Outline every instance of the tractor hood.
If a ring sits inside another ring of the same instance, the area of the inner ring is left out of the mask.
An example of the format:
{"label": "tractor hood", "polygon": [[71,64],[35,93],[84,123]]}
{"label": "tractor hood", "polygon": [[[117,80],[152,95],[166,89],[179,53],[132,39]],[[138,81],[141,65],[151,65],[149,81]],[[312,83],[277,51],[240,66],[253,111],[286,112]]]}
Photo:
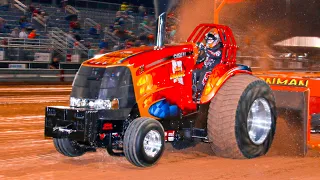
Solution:
{"label": "tractor hood", "polygon": [[134,68],[139,67],[143,65],[148,65],[155,63],[160,60],[171,59],[175,56],[179,56],[183,53],[189,54],[193,52],[194,48],[194,44],[190,43],[182,43],[178,44],[174,44],[168,45],[161,49],[156,49],[152,46],[146,46],[131,48],[123,50],[108,53],[99,55],[97,55],[91,59],[88,60],[83,63],[84,66],[99,67],[105,67],[105,68],[113,66],[133,66]]}
{"label": "tractor hood", "polygon": [[131,57],[144,52],[149,51],[153,49],[153,47],[149,47],[145,46],[143,47],[126,49],[112,52],[104,54],[94,56],[94,57],[84,62],[83,65],[88,66],[107,66],[112,65],[127,64],[126,61],[127,60]]}

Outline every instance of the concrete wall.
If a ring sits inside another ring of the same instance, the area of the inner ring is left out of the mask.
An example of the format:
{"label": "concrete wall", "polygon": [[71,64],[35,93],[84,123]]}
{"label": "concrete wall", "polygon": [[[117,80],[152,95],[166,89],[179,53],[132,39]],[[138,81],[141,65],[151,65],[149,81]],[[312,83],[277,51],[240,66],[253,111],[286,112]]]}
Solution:
{"label": "concrete wall", "polygon": [[7,83],[11,82],[20,83],[72,83],[72,82],[77,71],[78,70],[70,70],[72,69],[65,70],[61,70],[41,69],[0,69],[0,83]]}

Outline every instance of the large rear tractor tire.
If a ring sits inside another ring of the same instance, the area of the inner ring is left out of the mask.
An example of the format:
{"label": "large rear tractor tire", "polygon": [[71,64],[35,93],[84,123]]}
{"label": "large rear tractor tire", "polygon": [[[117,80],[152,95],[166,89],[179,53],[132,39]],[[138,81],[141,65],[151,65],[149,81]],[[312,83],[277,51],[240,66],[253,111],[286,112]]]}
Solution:
{"label": "large rear tractor tire", "polygon": [[162,155],[164,151],[164,142],[165,144],[164,135],[164,130],[161,124],[157,121],[151,118],[146,118],[142,117],[134,120],[130,124],[125,132],[124,141],[124,152],[125,156],[129,162],[136,166],[141,167],[148,167],[154,165],[159,160]]}
{"label": "large rear tractor tire", "polygon": [[253,158],[261,156],[267,153],[272,143],[276,126],[276,111],[275,100],[271,89],[263,80],[251,75],[242,74],[240,75],[235,75],[226,81],[211,102],[209,108],[207,130],[208,128],[208,136],[212,149],[217,156],[236,159]]}
{"label": "large rear tractor tire", "polygon": [[86,152],[85,148],[81,146],[75,141],[71,141],[71,140],[67,138],[63,138],[59,139],[60,138],[55,138],[53,139],[54,145],[55,147],[58,152],[66,156],[71,157],[77,157],[82,155]]}

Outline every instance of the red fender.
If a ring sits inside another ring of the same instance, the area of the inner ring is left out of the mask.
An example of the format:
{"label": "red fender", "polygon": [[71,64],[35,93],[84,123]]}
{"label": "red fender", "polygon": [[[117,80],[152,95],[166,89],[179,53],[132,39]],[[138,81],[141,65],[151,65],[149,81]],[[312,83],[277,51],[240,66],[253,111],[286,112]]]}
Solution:
{"label": "red fender", "polygon": [[252,74],[251,70],[246,66],[241,66],[243,65],[233,67],[232,69],[228,68],[228,65],[224,65],[220,64],[219,66],[215,67],[215,68],[210,76],[204,89],[203,92],[202,96],[200,100],[200,104],[204,104],[209,102],[215,95],[225,82],[231,77],[237,74]]}

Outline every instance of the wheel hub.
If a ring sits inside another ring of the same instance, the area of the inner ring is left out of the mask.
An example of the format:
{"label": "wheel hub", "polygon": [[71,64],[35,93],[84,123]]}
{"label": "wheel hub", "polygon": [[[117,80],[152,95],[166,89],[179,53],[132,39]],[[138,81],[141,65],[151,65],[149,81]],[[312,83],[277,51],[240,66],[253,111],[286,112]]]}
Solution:
{"label": "wheel hub", "polygon": [[271,109],[269,104],[266,99],[262,98],[257,98],[252,104],[249,111],[247,121],[247,129],[249,137],[252,142],[257,145],[261,145],[266,139],[271,129],[272,120],[271,113]]}
{"label": "wheel hub", "polygon": [[154,157],[158,154],[161,149],[162,145],[163,145],[161,141],[161,136],[159,132],[155,130],[150,130],[146,135],[143,142],[143,147],[146,154],[150,157]]}

